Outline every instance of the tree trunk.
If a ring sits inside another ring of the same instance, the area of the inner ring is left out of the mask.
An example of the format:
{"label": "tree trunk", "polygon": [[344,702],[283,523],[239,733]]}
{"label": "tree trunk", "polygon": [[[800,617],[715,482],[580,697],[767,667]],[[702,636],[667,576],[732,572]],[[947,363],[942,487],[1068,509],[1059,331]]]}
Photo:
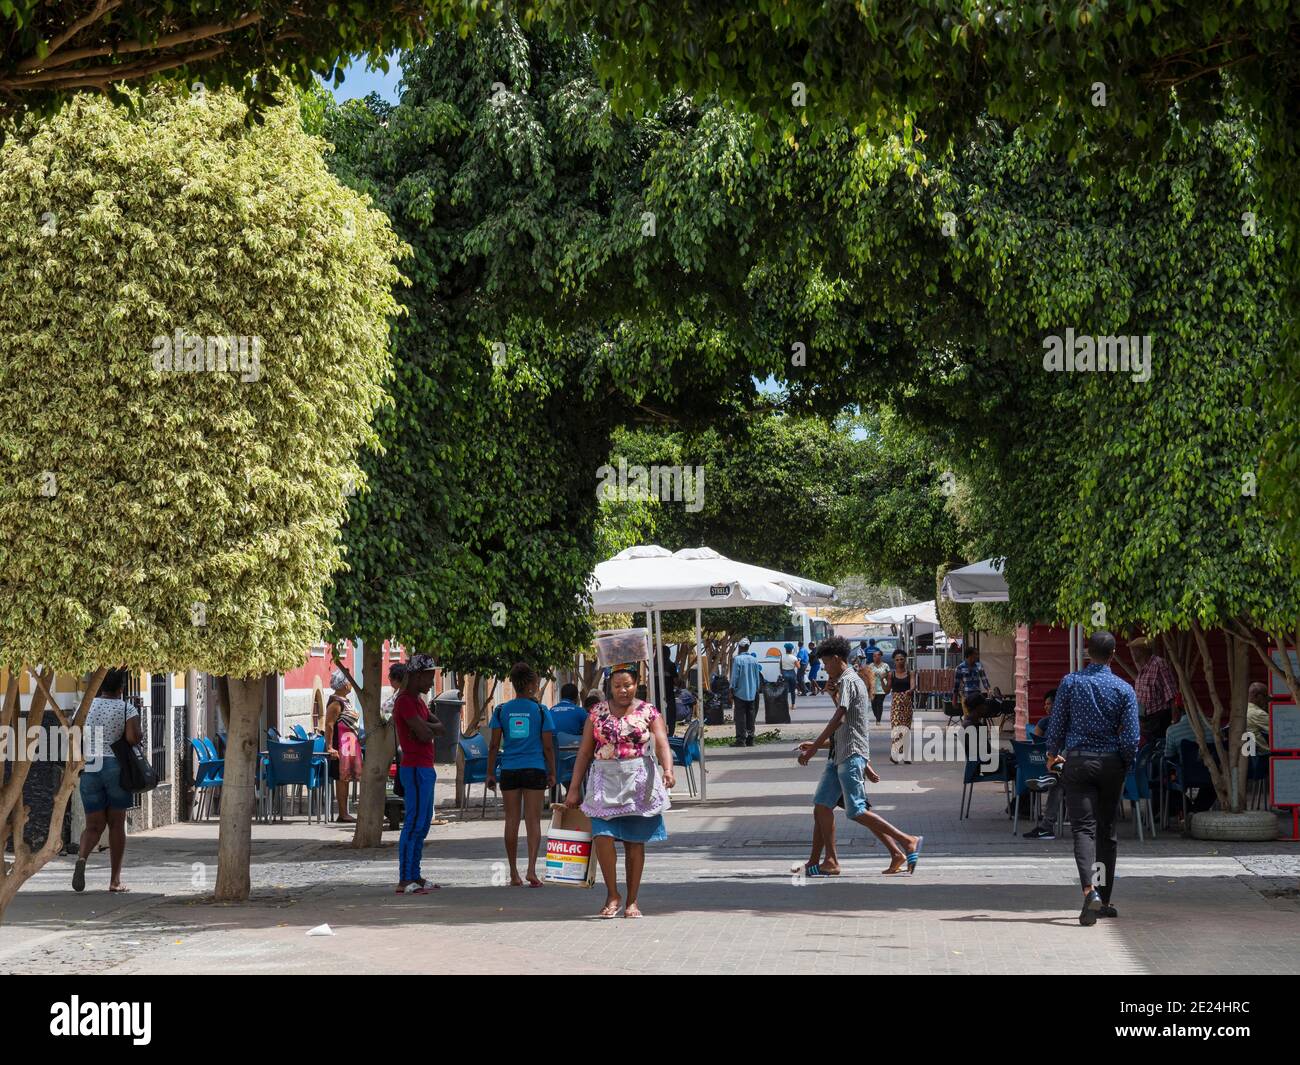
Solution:
{"label": "tree trunk", "polygon": [[228,702],[225,708],[228,731],[223,777],[215,899],[222,901],[246,901],[250,893],[251,830],[255,811],[255,776],[259,745],[258,724],[266,688],[265,677],[243,678],[227,677]]}
{"label": "tree trunk", "polygon": [[383,683],[383,645],[382,641],[368,640],[364,642],[363,661],[364,687],[358,694],[361,703],[366,734],[366,750],[357,816],[352,844],[353,848],[371,848],[381,846],[389,766],[396,748],[395,726],[382,720],[380,713]]}

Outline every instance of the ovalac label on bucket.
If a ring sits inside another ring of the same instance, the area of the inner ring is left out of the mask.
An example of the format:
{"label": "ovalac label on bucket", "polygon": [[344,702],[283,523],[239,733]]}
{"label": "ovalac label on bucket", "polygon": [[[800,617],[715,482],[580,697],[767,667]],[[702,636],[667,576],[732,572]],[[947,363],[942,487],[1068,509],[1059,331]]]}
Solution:
{"label": "ovalac label on bucket", "polygon": [[553,884],[587,887],[594,883],[594,870],[592,862],[592,838],[589,819],[581,812],[558,806],[552,809],[552,821],[546,842],[545,880]]}

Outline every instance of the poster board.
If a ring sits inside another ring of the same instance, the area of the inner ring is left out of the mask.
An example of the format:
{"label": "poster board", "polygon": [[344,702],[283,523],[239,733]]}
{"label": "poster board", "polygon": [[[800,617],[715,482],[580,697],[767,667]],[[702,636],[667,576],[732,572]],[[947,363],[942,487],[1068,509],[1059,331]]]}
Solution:
{"label": "poster board", "polygon": [[1275,756],[1270,761],[1270,792],[1271,804],[1276,807],[1300,807],[1300,756],[1284,757]]}
{"label": "poster board", "polygon": [[[1275,698],[1282,697],[1289,700],[1290,694],[1284,679],[1273,669],[1269,669],[1269,687],[1270,695]],[[1292,649],[1289,653],[1293,672],[1300,676],[1300,653]],[[1275,646],[1270,648],[1270,655],[1274,662],[1281,663],[1281,651]]]}
{"label": "poster board", "polygon": [[1300,708],[1293,703],[1287,702],[1282,703],[1274,702],[1270,706],[1269,750],[1276,752],[1300,752]]}

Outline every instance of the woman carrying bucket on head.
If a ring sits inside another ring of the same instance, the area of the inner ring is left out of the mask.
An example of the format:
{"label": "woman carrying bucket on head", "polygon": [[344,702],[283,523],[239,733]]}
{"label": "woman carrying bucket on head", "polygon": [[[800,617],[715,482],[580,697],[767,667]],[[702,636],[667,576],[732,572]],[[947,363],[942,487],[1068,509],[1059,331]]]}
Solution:
{"label": "woman carrying bucket on head", "polygon": [[657,708],[637,697],[637,668],[621,665],[610,674],[608,699],[594,707],[587,720],[573,773],[574,784],[585,779],[585,800],[577,787],[571,787],[564,804],[569,808],[580,807],[592,820],[593,846],[608,895],[599,916],[613,919],[624,902],[618,891],[615,840],[623,842],[626,863],[627,897],[624,917],[641,918],[637,900],[645,859],[645,844],[667,839],[662,813],[669,808],[668,790],[674,786],[673,764],[664,721]]}

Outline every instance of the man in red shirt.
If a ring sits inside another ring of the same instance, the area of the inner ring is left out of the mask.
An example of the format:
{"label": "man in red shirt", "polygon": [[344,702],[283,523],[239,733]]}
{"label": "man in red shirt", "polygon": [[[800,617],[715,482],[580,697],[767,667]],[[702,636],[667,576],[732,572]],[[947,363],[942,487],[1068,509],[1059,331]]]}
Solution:
{"label": "man in red shirt", "polygon": [[409,661],[406,675],[394,702],[393,717],[400,748],[399,776],[405,793],[405,815],[399,839],[399,875],[398,894],[427,894],[432,886],[420,874],[423,845],[432,820],[436,774],[434,767],[434,738],[444,732],[440,722],[432,715],[424,697],[433,686],[435,665],[430,655],[414,654]]}

